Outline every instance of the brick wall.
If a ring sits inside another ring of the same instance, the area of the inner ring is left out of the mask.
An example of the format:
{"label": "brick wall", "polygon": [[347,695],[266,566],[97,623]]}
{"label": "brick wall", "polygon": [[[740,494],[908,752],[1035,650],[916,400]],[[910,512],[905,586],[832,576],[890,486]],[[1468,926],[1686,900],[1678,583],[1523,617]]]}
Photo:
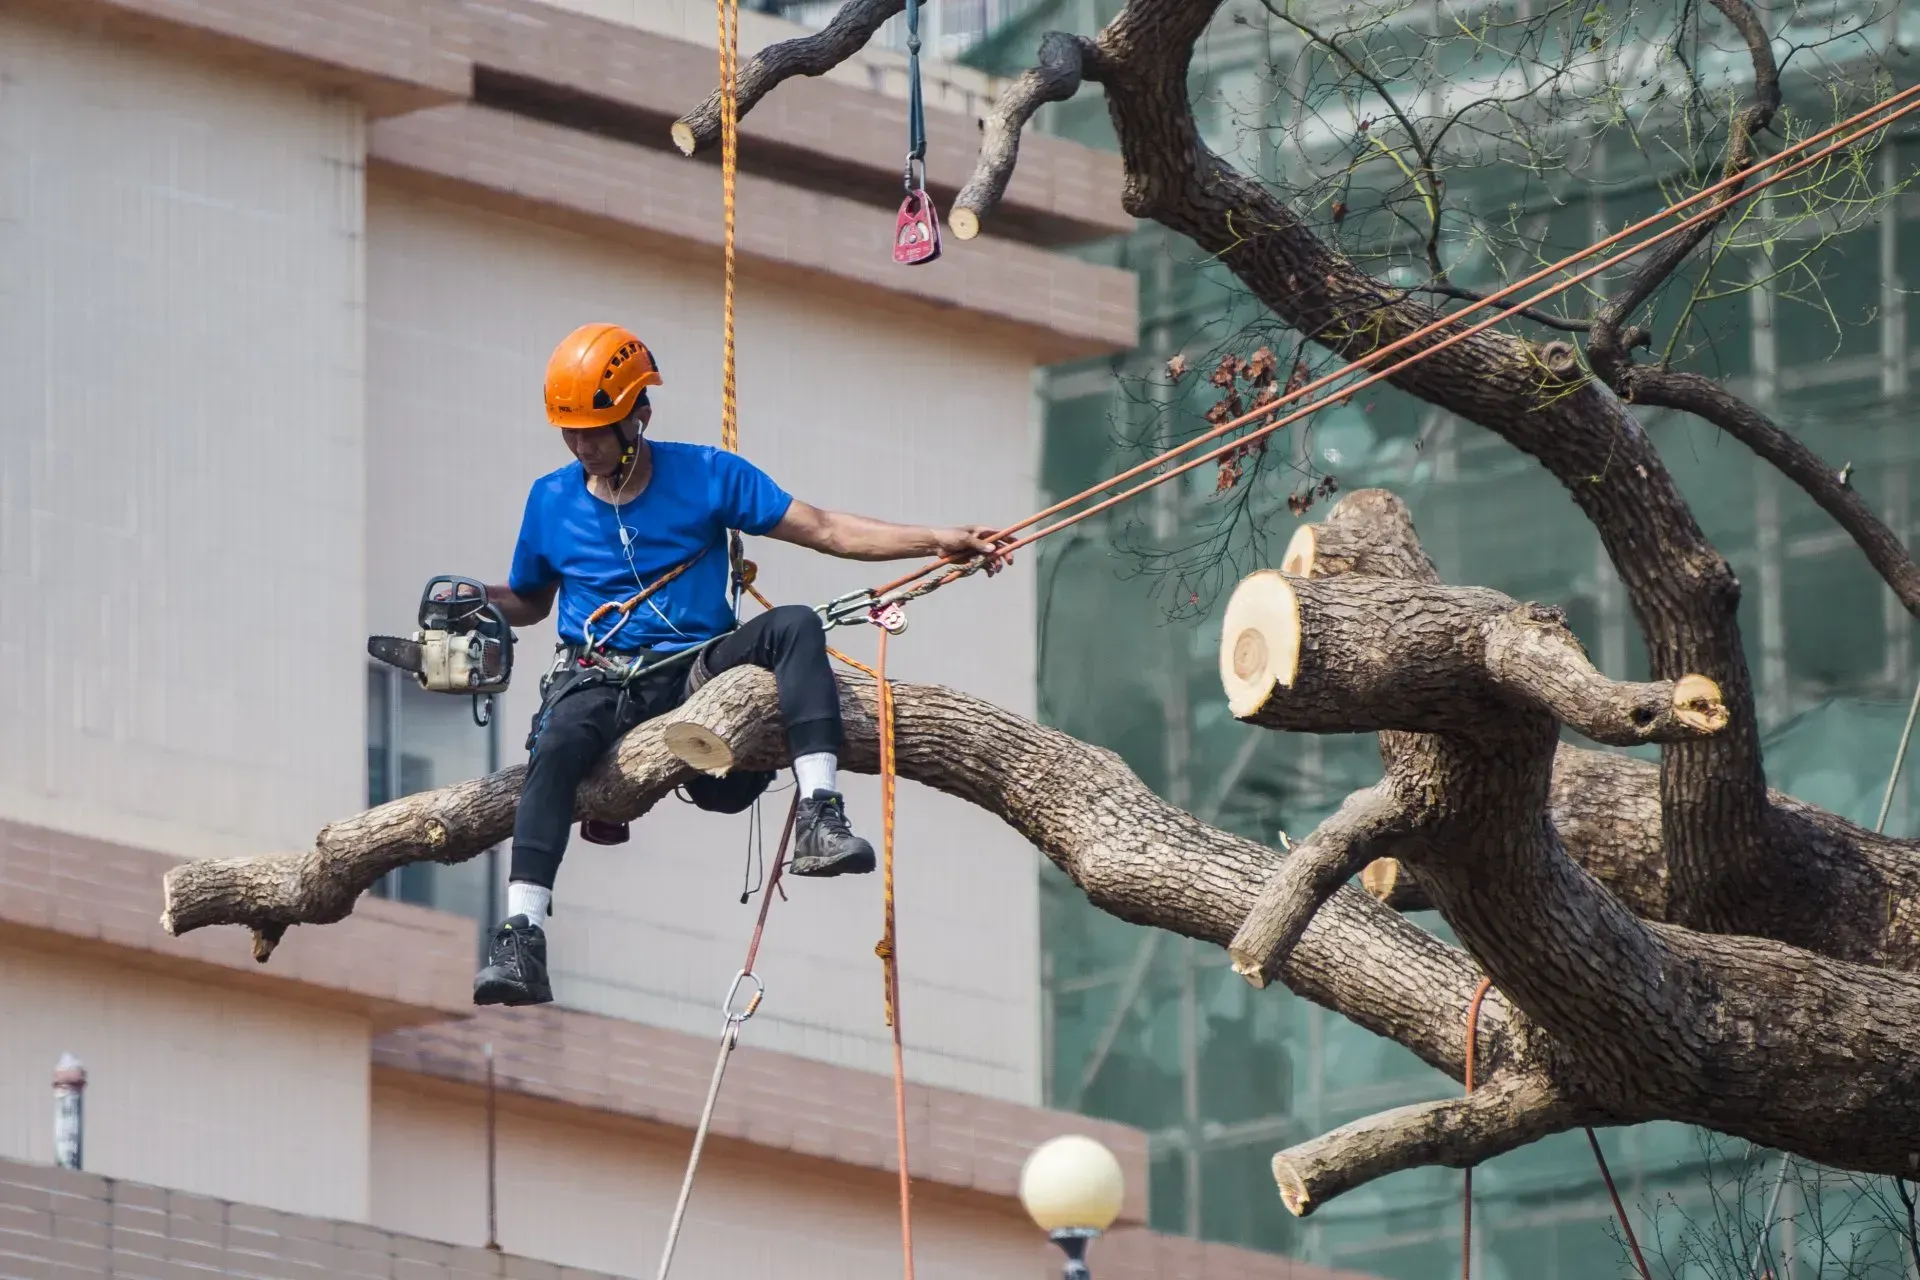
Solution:
{"label": "brick wall", "polygon": [[[83,1173],[0,1161],[0,1280],[204,1280],[217,1275],[276,1280],[613,1280],[601,1273],[476,1248],[451,1246],[369,1227],[271,1211]],[[1101,1280],[1370,1280],[1364,1275],[1131,1229],[1097,1242],[1090,1258]],[[1033,1280],[1058,1276],[1058,1256],[1049,1246],[1035,1244]],[[769,1275],[798,1275],[803,1259],[790,1253]],[[650,1256],[628,1268],[629,1274],[651,1274]],[[705,1277],[724,1273],[688,1266],[685,1274]]]}
{"label": "brick wall", "polygon": [[0,1280],[191,1280],[217,1275],[296,1280],[603,1280],[594,1273],[471,1248],[456,1248],[355,1224],[282,1213],[84,1173],[0,1161]]}

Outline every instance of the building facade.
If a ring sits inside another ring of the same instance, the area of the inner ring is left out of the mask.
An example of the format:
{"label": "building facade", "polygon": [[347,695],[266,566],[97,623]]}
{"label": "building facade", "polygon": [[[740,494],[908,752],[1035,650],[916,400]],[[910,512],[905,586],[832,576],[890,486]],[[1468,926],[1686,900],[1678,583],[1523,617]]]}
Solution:
{"label": "building facade", "polygon": [[[652,430],[665,439],[717,442],[721,343],[720,173],[670,150],[665,126],[713,86],[712,11],[669,3],[549,5],[538,0],[14,0],[0,10],[0,633],[0,1024],[0,1277],[218,1273],[272,1276],[638,1275],[655,1265],[753,912],[740,904],[753,824],[664,805],[620,848],[575,844],[562,875],[552,928],[557,1005],[477,1014],[468,997],[481,928],[498,914],[500,858],[399,872],[336,926],[296,929],[265,966],[233,929],[170,938],[159,926],[161,876],[180,859],[304,850],[328,820],[519,760],[552,627],[522,630],[519,678],[483,732],[462,700],[429,698],[366,660],[368,633],[407,633],[429,574],[503,577],[529,483],[566,460],[537,399],[547,351],[579,322],[618,319],[646,334],[666,373]],[[1127,231],[1113,158],[1067,140],[1036,140],[1007,199],[1024,234],[953,246],[938,267],[905,273],[888,258],[904,128],[896,56],[882,49],[824,79],[796,82],[747,120],[740,192],[740,393],[745,451],[790,489],[818,505],[937,523],[1012,518],[1031,507],[1038,454],[1034,369],[1128,349],[1137,337],[1133,274],[1055,251]],[[1020,1162],[1035,1143],[1068,1129],[1096,1133],[1122,1156],[1133,1189],[1103,1275],[1279,1277],[1277,1261],[1148,1232],[1143,1136],[1042,1107],[1040,903],[1031,850],[975,810],[914,789],[901,796],[900,925],[919,1274],[929,1277],[1043,1276],[1050,1263],[1013,1197]],[[732,1065],[679,1256],[686,1275],[883,1277],[899,1266],[876,882],[800,886],[775,910],[760,967],[769,994]],[[953,592],[924,603],[894,669],[1033,710],[1032,577],[999,582],[989,608]],[[933,69],[930,167],[949,181],[969,164],[990,78],[962,67]],[[863,569],[756,544],[764,584],[781,600],[816,602],[866,581]],[[52,1169],[50,1073],[67,1052],[88,1069],[83,1172]],[[741,33],[748,49],[800,28],[748,12]],[[877,789],[853,779],[855,820],[877,822]]]}

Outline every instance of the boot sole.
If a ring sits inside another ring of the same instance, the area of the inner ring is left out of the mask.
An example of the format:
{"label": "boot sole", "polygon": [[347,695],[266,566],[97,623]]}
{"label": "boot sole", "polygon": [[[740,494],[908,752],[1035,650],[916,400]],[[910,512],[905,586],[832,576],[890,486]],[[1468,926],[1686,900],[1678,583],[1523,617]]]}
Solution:
{"label": "boot sole", "polygon": [[806,878],[831,878],[848,874],[865,874],[873,872],[877,865],[876,856],[870,851],[864,854],[852,854],[836,861],[792,860],[788,866],[789,874]]}
{"label": "boot sole", "polygon": [[535,992],[513,984],[501,982],[484,982],[475,985],[473,1001],[476,1006],[492,1006],[521,1007],[549,1003],[554,999],[550,990]]}

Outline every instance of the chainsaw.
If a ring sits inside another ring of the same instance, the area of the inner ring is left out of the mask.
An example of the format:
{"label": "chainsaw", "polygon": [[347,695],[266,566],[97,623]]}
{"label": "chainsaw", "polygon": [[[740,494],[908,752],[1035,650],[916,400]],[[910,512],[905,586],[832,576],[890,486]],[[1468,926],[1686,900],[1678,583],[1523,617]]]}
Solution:
{"label": "chainsaw", "polygon": [[376,635],[368,639],[368,653],[375,659],[414,674],[420,686],[428,691],[472,696],[475,723],[485,728],[491,721],[494,694],[504,691],[510,683],[515,637],[501,609],[486,599],[484,584],[469,578],[438,575],[425,585],[418,612],[419,629],[409,638]]}

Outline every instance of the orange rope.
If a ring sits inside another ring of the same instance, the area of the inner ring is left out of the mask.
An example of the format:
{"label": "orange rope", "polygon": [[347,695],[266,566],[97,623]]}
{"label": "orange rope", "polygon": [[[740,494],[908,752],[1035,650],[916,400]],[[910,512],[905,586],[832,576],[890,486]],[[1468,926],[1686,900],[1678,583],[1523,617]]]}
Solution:
{"label": "orange rope", "polygon": [[1593,1128],[1589,1126],[1585,1131],[1611,1200],[1617,1218],[1622,1228],[1638,1270],[1644,1280],[1651,1280],[1650,1269],[1642,1254]]}
{"label": "orange rope", "polygon": [[902,1031],[900,1026],[898,958],[896,949],[894,859],[896,769],[895,748],[895,711],[891,687],[885,675],[889,633],[881,628],[876,669],[883,838],[882,860],[884,915],[883,937],[874,950],[885,966],[885,1013],[892,1035],[893,1070],[899,1176],[901,1226],[905,1280],[914,1280],[911,1217],[911,1183],[909,1170]]}
{"label": "orange rope", "polygon": [[736,256],[736,183],[738,152],[737,70],[738,66],[738,0],[715,0],[718,30],[722,144],[722,171],[724,227],[722,447],[729,452],[738,452],[735,340]]}
{"label": "orange rope", "polygon": [[607,614],[616,610],[625,616],[680,576],[694,564],[700,557],[696,555],[666,573],[639,592],[623,601],[603,603],[591,613],[584,624],[583,637],[591,644],[593,625]]}
{"label": "orange rope", "polygon": [[[1880,120],[1801,159],[1786,168],[1634,246],[1545,289],[1376,372],[1255,431],[1007,545],[1001,553],[1013,552],[1266,436],[1473,336],[1720,214],[1726,205],[1749,198],[1920,108],[1918,99]],[[1351,372],[1356,372],[1411,344],[1458,323],[1459,317],[1448,315],[1326,375],[1001,530],[995,539],[1014,534],[1130,479],[1161,466],[1173,458],[1274,413]],[[1807,147],[1920,92],[1917,85],[1621,231],[1489,295],[1488,303],[1508,296],[1647,227],[1674,212],[1725,189]],[[884,595],[957,562],[944,557],[875,589],[874,595]],[[941,585],[957,576],[949,572]]]}

